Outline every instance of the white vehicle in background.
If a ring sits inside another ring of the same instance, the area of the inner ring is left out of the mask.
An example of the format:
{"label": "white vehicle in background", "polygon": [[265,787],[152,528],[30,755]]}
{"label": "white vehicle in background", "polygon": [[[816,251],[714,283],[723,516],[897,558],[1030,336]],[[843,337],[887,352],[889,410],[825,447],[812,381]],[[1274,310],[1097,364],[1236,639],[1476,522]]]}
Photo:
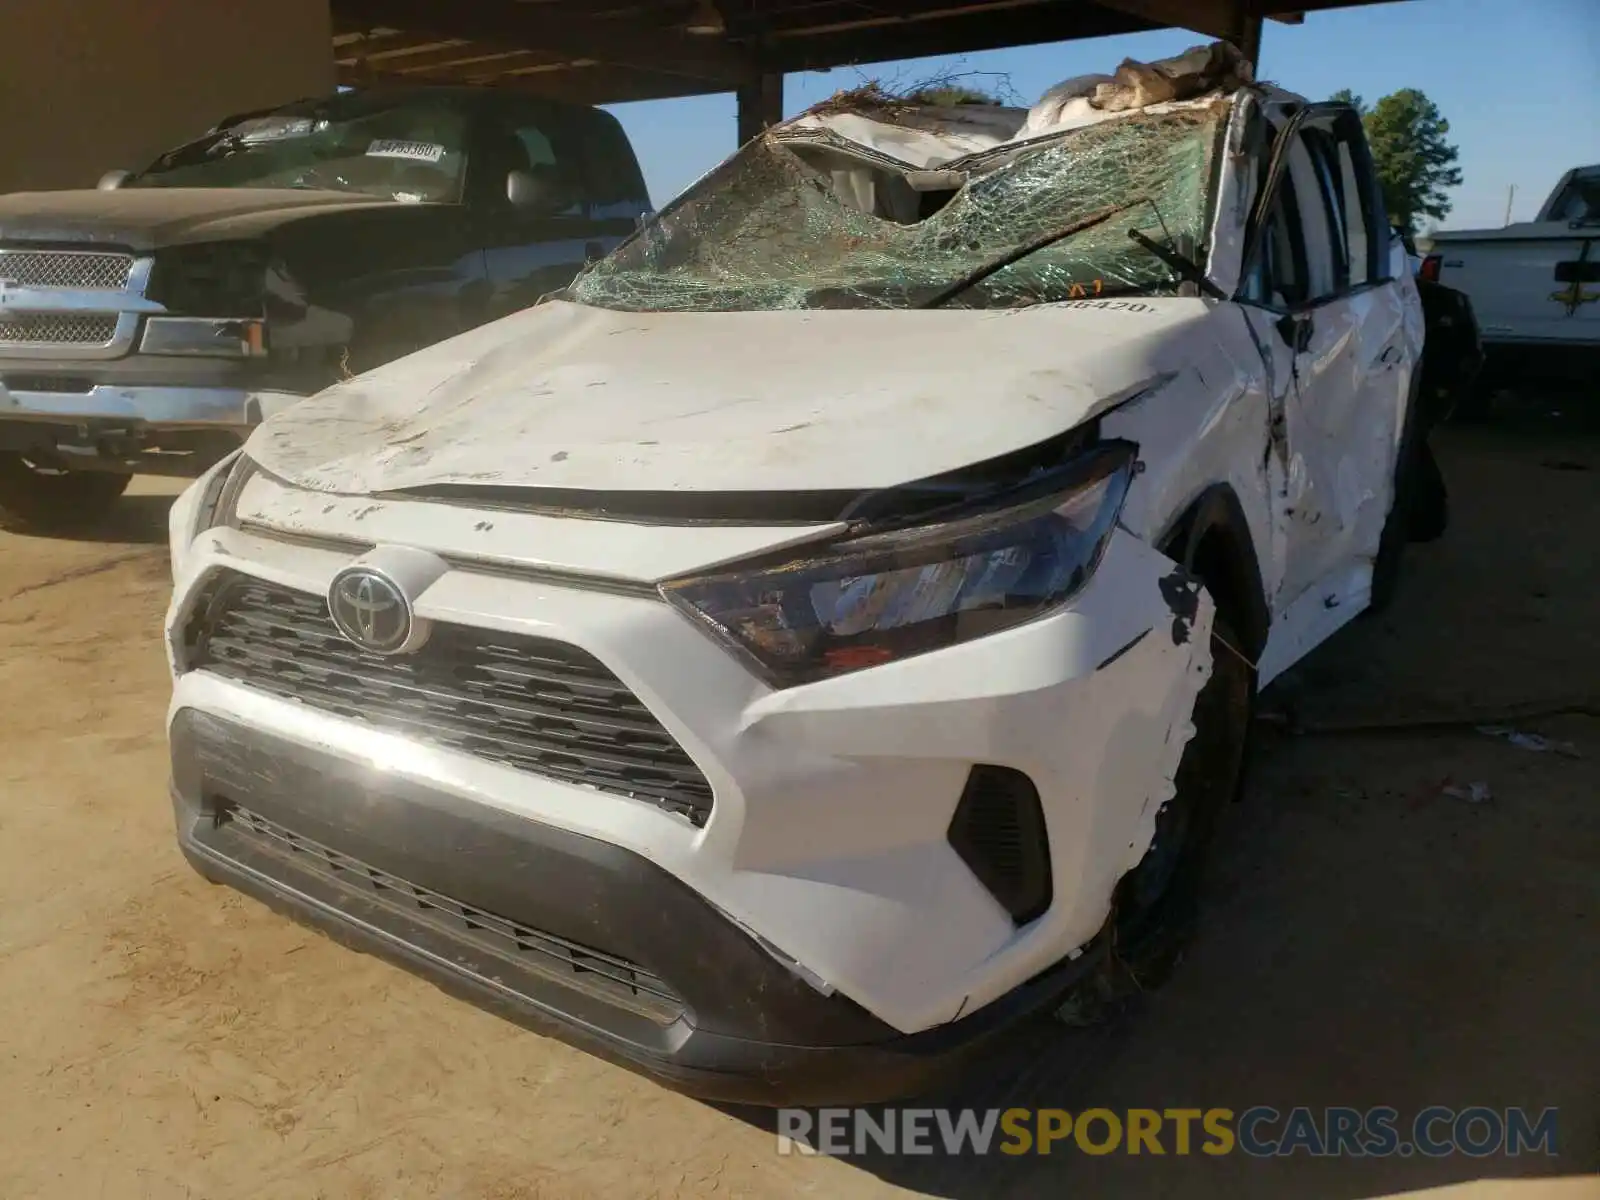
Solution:
{"label": "white vehicle in background", "polygon": [[1600,367],[1600,164],[1570,169],[1556,185],[1533,221],[1513,224],[1500,229],[1437,232],[1422,268],[1422,278],[1436,281],[1468,295],[1477,316],[1491,374],[1501,377],[1580,373],[1591,379]]}
{"label": "white vehicle in background", "polygon": [[555,299],[370,372],[272,417],[171,510],[170,733],[178,840],[194,866],[500,1012],[702,1096],[773,1104],[863,1101],[918,1091],[1008,1026],[1107,981],[1152,986],[1170,969],[1193,922],[1210,828],[1238,787],[1254,692],[1394,589],[1419,451],[1423,306],[1387,219],[1357,113],[1240,81],[1237,56],[1216,46],[1054,90],[1038,108],[927,108],[871,93],[840,97],[750,142]]}

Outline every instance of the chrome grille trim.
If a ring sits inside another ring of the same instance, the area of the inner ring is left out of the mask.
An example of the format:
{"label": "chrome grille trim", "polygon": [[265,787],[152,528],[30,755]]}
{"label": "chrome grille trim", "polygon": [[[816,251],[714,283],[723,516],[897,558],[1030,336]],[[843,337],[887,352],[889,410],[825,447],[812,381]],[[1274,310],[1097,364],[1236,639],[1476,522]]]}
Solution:
{"label": "chrome grille trim", "polygon": [[18,287],[120,292],[129,288],[136,259],[132,254],[121,252],[78,250],[0,248],[0,280]]}
{"label": "chrome grille trim", "polygon": [[116,340],[119,319],[117,313],[76,313],[58,310],[53,312],[0,312],[0,341],[15,346],[49,347],[53,346],[108,347]]}
{"label": "chrome grille trim", "polygon": [[75,360],[102,360],[120,357],[131,350],[142,316],[166,312],[163,305],[144,298],[154,264],[153,257],[99,249],[77,250],[0,245],[0,358]]}

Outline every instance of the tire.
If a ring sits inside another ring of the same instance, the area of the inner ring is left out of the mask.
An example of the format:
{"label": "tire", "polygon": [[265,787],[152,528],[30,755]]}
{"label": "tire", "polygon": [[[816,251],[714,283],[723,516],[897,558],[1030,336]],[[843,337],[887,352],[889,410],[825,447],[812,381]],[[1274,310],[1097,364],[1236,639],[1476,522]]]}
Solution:
{"label": "tire", "polygon": [[1197,923],[1204,870],[1218,817],[1242,789],[1255,695],[1255,671],[1235,648],[1241,644],[1230,623],[1218,614],[1212,632],[1212,673],[1197,697],[1192,717],[1195,732],[1186,746],[1175,776],[1175,794],[1157,815],[1155,836],[1143,859],[1119,884],[1114,906],[1112,952],[1109,957],[1113,992],[1143,991],[1163,983],[1179,961]]}
{"label": "tire", "polygon": [[1456,400],[1450,415],[1451,422],[1466,425],[1480,425],[1490,422],[1494,415],[1492,389],[1480,377],[1464,388]]}
{"label": "tire", "polygon": [[0,527],[21,532],[54,533],[74,533],[89,529],[105,518],[131,482],[131,476],[106,472],[70,472],[39,467],[18,454],[0,454]]}
{"label": "tire", "polygon": [[1407,527],[1408,541],[1421,543],[1433,541],[1443,536],[1448,527],[1449,519],[1447,487],[1436,457],[1429,442],[1423,441],[1415,465],[1416,476]]}
{"label": "tire", "polygon": [[1375,614],[1385,611],[1391,604],[1398,590],[1401,563],[1406,545],[1412,538],[1412,509],[1418,481],[1420,461],[1424,455],[1426,431],[1421,425],[1418,398],[1414,391],[1409,399],[1405,423],[1397,452],[1393,480],[1393,501],[1382,531],[1378,550],[1374,560],[1368,612]]}

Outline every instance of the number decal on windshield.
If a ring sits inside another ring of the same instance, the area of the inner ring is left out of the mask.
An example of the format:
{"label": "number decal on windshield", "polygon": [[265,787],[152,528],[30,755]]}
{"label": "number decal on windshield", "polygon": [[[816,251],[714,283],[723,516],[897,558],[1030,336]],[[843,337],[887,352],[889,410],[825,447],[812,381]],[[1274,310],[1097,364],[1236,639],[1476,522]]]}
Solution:
{"label": "number decal on windshield", "polygon": [[1155,306],[1137,301],[1115,300],[1076,300],[1065,303],[1062,307],[1076,309],[1098,309],[1112,311],[1123,311],[1133,313],[1153,313],[1157,311]]}
{"label": "number decal on windshield", "polygon": [[366,152],[367,156],[376,157],[399,158],[438,164],[447,149],[442,144],[385,139],[371,141]]}

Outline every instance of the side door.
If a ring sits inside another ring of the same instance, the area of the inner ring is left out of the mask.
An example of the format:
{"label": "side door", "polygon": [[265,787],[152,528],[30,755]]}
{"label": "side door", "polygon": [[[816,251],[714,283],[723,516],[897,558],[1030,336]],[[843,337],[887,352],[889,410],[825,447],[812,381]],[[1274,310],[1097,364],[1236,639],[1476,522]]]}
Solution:
{"label": "side door", "polygon": [[1393,495],[1393,464],[1420,349],[1421,315],[1414,289],[1394,278],[1388,228],[1357,118],[1343,108],[1314,106],[1278,120],[1285,139],[1273,163],[1245,281],[1249,319],[1276,378],[1270,456],[1281,572],[1275,608],[1279,612],[1315,591],[1322,609],[1357,607],[1370,586],[1372,565]]}
{"label": "side door", "polygon": [[483,250],[488,288],[484,316],[489,321],[530,306],[545,295],[568,285],[583,266],[606,253],[586,182],[581,133],[565,106],[517,96],[488,106],[480,139],[473,197]]}

